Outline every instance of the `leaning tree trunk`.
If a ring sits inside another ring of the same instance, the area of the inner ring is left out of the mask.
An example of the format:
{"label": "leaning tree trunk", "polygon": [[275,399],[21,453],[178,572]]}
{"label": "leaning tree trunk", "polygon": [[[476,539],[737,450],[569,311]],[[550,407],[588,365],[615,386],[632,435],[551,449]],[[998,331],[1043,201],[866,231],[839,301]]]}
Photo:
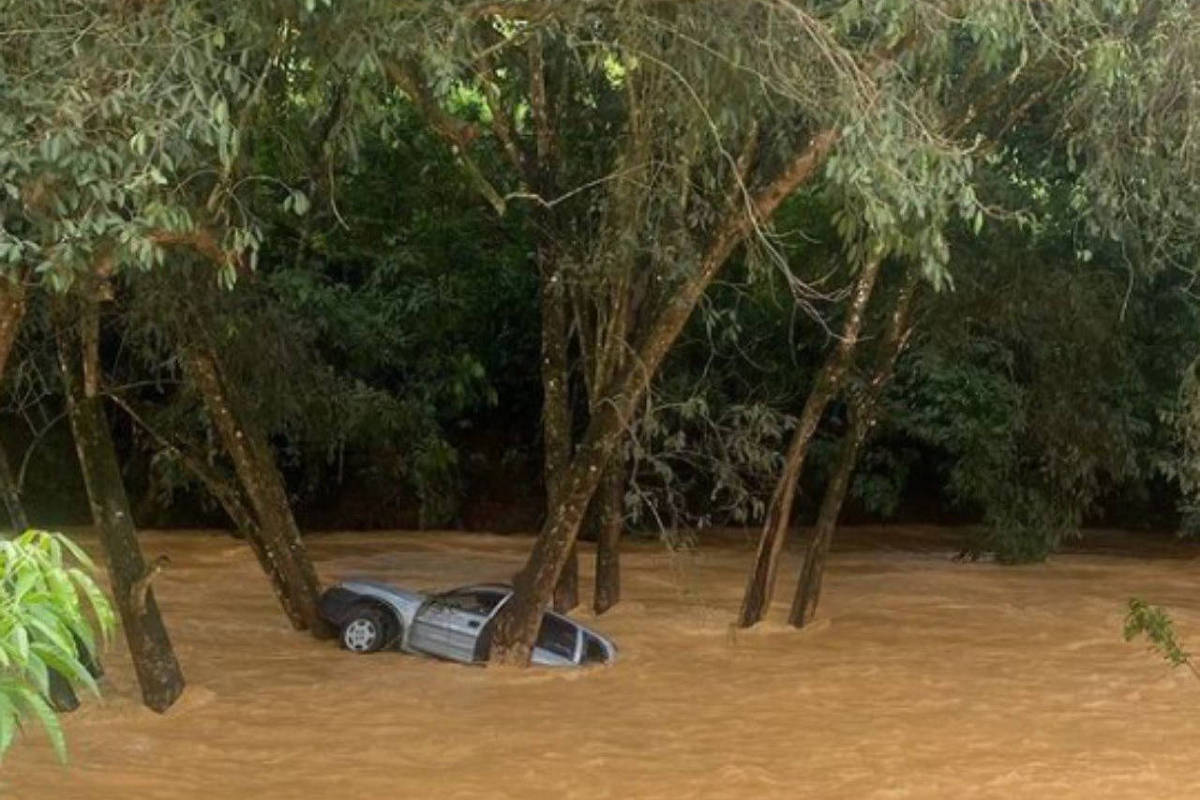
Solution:
{"label": "leaning tree trunk", "polygon": [[619,602],[621,593],[619,549],[624,523],[624,506],[625,474],[622,459],[618,457],[613,459],[606,469],[601,483],[591,502],[590,513],[594,515],[596,526],[596,554],[593,611],[601,615]]}
{"label": "leaning tree trunk", "polygon": [[66,391],[68,414],[92,513],[105,552],[111,586],[145,705],[158,712],[166,711],[181,694],[186,684],[162,619],[152,588],[145,582],[148,572],[136,536],[115,450],[98,391],[97,310],[93,304],[83,313],[79,333],[72,329],[77,320],[62,319],[57,331],[60,363]]}
{"label": "leaning tree trunk", "polygon": [[787,451],[784,467],[768,507],[753,566],[749,576],[737,622],[738,627],[749,627],[761,620],[769,607],[773,592],[778,562],[790,523],[795,491],[812,438],[828,404],[838,392],[850,367],[861,329],[865,312],[881,266],[881,259],[875,258],[865,263],[859,274],[847,313],[840,339],[821,370],[802,410]]}
{"label": "leaning tree trunk", "polygon": [[875,370],[865,388],[850,396],[851,426],[840,448],[836,468],[825,493],[813,537],[808,547],[789,615],[789,623],[798,628],[803,627],[812,620],[818,604],[828,552],[862,446],[876,421],[880,396],[894,374],[896,361],[907,342],[910,330],[908,323],[912,300],[917,285],[918,271],[910,266],[889,321],[887,330],[878,350]]}
{"label": "leaning tree trunk", "polygon": [[817,133],[765,187],[747,198],[739,192],[747,175],[739,174],[739,189],[731,193],[728,215],[710,241],[694,275],[680,285],[658,316],[649,323],[645,334],[589,421],[585,435],[569,464],[556,507],[547,520],[515,582],[515,596],[498,612],[490,658],[493,663],[527,667],[545,608],[549,605],[557,579],[575,542],[584,513],[650,381],[683,328],[699,300],[736,247],[759,224],[770,218],[783,200],[813,176],[838,138],[836,131],[828,130]]}
{"label": "leaning tree trunk", "polygon": [[850,429],[840,447],[835,471],[826,489],[813,537],[806,551],[806,555],[789,616],[789,623],[796,627],[802,627],[810,621],[815,613],[825,565],[830,545],[862,444],[865,439],[869,424],[867,417],[860,413],[855,413]]}
{"label": "leaning tree trunk", "polygon": [[214,425],[230,457],[252,507],[262,535],[256,554],[266,564],[265,570],[274,583],[277,594],[288,599],[282,604],[296,630],[307,629],[319,638],[331,636],[332,631],[319,613],[320,584],[292,514],[282,479],[266,436],[253,422],[231,388],[225,383],[216,354],[205,346],[186,346],[183,354],[186,372],[200,393]]}

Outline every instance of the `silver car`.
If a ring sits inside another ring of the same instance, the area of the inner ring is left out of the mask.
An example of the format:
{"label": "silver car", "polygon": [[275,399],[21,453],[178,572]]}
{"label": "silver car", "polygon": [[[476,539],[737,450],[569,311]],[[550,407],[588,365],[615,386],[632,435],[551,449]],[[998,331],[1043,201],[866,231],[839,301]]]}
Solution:
{"label": "silver car", "polygon": [[[321,597],[321,614],[339,630],[342,645],[353,652],[368,653],[388,648],[421,653],[464,663],[481,663],[487,660],[495,618],[500,609],[513,595],[512,587],[501,584],[482,584],[465,586],[446,592],[433,594],[409,591],[376,581],[364,580],[346,580],[327,590]],[[616,647],[610,640],[562,615],[548,611],[544,615],[531,659],[534,664],[553,666],[571,666],[612,663],[616,656]]]}

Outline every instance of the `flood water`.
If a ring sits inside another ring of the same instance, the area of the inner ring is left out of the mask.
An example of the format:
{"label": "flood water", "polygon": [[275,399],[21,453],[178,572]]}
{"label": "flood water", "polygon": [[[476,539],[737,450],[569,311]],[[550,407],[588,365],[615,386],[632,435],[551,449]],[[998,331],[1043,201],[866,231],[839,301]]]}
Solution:
{"label": "flood water", "polygon": [[[682,554],[648,543],[628,547],[623,557],[625,602],[593,623],[618,643],[621,661],[613,667],[573,671],[519,671],[466,667],[393,653],[358,657],[290,630],[247,548],[222,534],[144,534],[146,554],[169,553],[173,565],[154,584],[190,686],[177,706],[162,716],[141,708],[119,635],[107,656],[106,694],[65,719],[71,763],[60,768],[40,733],[31,729],[0,766],[0,797],[33,800],[468,798],[1138,798],[1200,798],[1200,681],[1121,637],[1124,604],[1132,594],[1169,607],[1184,640],[1200,651],[1200,600],[1195,552],[1182,545],[1136,559],[1120,547],[1054,557],[1048,564],[1017,568],[951,562],[955,541],[932,529],[875,528],[849,532],[831,557],[818,622],[801,633],[782,624],[798,565],[798,547],[786,556],[773,617],[752,631],[731,631],[753,545],[737,533]],[[309,542],[324,581],[364,574],[420,589],[508,578],[522,563],[530,538],[424,533],[318,535]],[[585,598],[590,597],[591,552],[585,544],[581,560]]]}

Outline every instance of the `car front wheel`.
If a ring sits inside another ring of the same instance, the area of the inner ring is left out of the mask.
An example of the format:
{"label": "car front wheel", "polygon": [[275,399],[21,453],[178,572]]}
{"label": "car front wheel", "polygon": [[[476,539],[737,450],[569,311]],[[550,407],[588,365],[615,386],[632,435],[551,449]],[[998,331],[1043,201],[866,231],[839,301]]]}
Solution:
{"label": "car front wheel", "polygon": [[375,608],[367,607],[360,607],[346,620],[342,628],[341,639],[343,646],[348,650],[359,653],[371,653],[380,650],[391,638],[389,621],[385,613]]}

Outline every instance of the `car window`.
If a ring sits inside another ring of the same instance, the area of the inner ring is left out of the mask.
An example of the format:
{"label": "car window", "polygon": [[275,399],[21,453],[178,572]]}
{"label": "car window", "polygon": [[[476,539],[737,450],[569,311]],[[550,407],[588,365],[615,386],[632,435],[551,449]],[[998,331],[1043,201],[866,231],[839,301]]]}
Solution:
{"label": "car window", "polygon": [[608,659],[608,653],[607,649],[600,640],[590,634],[584,633],[584,650],[582,658],[582,663],[606,663]]}
{"label": "car window", "polygon": [[504,594],[495,590],[476,589],[472,590],[460,590],[437,596],[434,601],[435,604],[485,616],[490,615],[503,598]]}
{"label": "car window", "polygon": [[573,624],[555,616],[545,614],[536,642],[536,646],[567,659],[573,659],[576,643],[577,629]]}

